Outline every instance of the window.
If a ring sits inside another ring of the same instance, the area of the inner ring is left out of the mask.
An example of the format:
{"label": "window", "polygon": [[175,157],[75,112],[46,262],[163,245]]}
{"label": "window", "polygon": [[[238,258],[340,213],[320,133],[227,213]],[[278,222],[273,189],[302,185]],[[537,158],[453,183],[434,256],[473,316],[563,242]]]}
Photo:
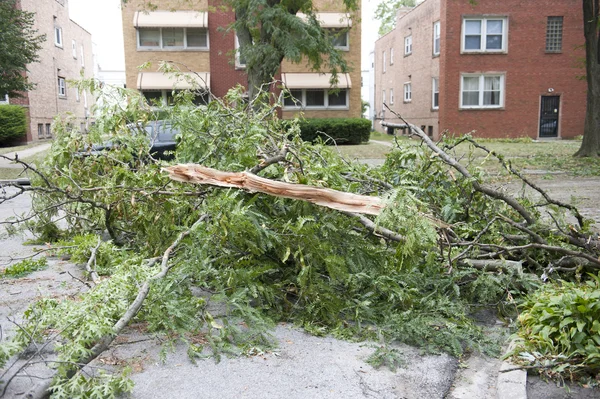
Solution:
{"label": "window", "polygon": [[60,47],[61,47],[62,49],[63,45],[62,28],[58,26],[55,25],[54,28],[54,38],[55,46]]}
{"label": "window", "polygon": [[546,52],[557,53],[562,51],[562,40],[563,20],[563,16],[550,16],[547,20],[546,43]]}
{"label": "window", "polygon": [[[175,101],[173,90],[169,89],[158,89],[156,90],[143,90],[142,94],[150,105],[174,105]],[[194,96],[192,99],[193,104],[198,105],[204,105],[208,104],[210,100],[209,93],[204,91],[199,92],[194,92]],[[179,91],[175,91],[175,94]]]}
{"label": "window", "polygon": [[9,99],[8,94],[7,94],[2,97],[0,97],[0,104],[9,104]]}
{"label": "window", "polygon": [[461,76],[461,108],[499,108],[503,106],[504,88],[504,75],[494,74],[489,74],[473,75],[469,74]]}
{"label": "window", "polygon": [[74,59],[77,59],[77,54],[76,41],[74,40],[72,40],[72,55]]}
{"label": "window", "polygon": [[208,36],[207,29],[203,28],[168,28],[138,28],[138,49],[164,49],[168,50],[177,49],[208,49]]}
{"label": "window", "polygon": [[439,79],[437,78],[433,78],[432,81],[432,108],[435,109],[439,109]]}
{"label": "window", "polygon": [[38,137],[39,139],[43,139],[44,137],[44,124],[38,124]]}
{"label": "window", "polygon": [[348,30],[343,29],[334,29],[330,28],[325,30],[331,39],[333,46],[338,49],[345,50],[349,50]]}
{"label": "window", "polygon": [[463,22],[462,47],[462,52],[506,52],[506,41],[507,18],[465,18]]}
{"label": "window", "polygon": [[386,71],[386,53],[384,50],[383,55],[383,73],[387,72]]}
{"label": "window", "polygon": [[51,129],[51,125],[50,123],[46,123],[45,125],[46,129],[46,136],[47,138],[51,138],[52,136]]}
{"label": "window", "polygon": [[63,77],[58,77],[58,95],[61,97],[66,97],[66,85],[65,78]]}
{"label": "window", "polygon": [[404,102],[411,102],[412,100],[412,87],[411,83],[405,83],[404,86]]}
{"label": "window", "polygon": [[393,89],[390,89],[390,104],[393,105],[394,103],[394,94]]}
{"label": "window", "polygon": [[340,89],[336,91],[331,91],[328,89],[291,89],[288,94],[284,97],[284,108],[312,108],[335,109],[346,109],[348,106],[348,89]]}
{"label": "window", "polygon": [[392,48],[390,48],[390,65],[393,65],[394,63],[394,49]]}
{"label": "window", "polygon": [[245,68],[246,66],[246,62],[245,58],[241,55],[239,48],[240,48],[239,41],[237,34],[235,36],[235,48],[236,52],[235,61],[235,66],[238,68]]}
{"label": "window", "polygon": [[81,62],[81,66],[82,68],[85,67],[84,56],[84,48],[83,43],[80,47]]}
{"label": "window", "polygon": [[385,90],[382,90],[382,103],[385,104],[386,102],[386,94]]}
{"label": "window", "polygon": [[440,54],[440,23],[439,21],[434,23],[433,28],[433,55],[435,56]]}
{"label": "window", "polygon": [[405,37],[405,55],[410,55],[412,52],[412,35],[410,36]]}
{"label": "window", "polygon": [[80,93],[78,89],[76,87],[75,90],[75,97],[77,102],[80,102]]}

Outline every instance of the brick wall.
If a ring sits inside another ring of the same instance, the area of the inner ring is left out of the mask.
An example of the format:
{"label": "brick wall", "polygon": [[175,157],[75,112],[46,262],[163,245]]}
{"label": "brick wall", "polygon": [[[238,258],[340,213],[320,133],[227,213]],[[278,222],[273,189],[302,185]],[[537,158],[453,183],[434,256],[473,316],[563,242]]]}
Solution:
{"label": "brick wall", "polygon": [[[29,125],[28,140],[37,140],[50,138],[47,134],[47,125],[51,124],[55,116],[70,113],[74,127],[78,128],[89,123],[90,119],[86,117],[94,104],[94,98],[88,93],[82,93],[78,98],[75,88],[67,83],[66,96],[58,97],[58,76],[62,77],[66,80],[78,80],[82,70],[85,78],[93,78],[92,42],[90,33],[69,19],[67,6],[53,0],[21,0],[22,9],[36,13],[34,26],[40,34],[46,34],[46,40],[39,54],[40,61],[28,65],[28,79],[37,86],[28,93],[29,111]],[[62,27],[62,47],[55,46],[55,26]],[[41,138],[38,134],[38,125],[43,125],[43,134]],[[75,58],[73,55],[72,44],[75,39],[76,49]],[[84,52],[82,65],[81,45],[83,45]]]}
{"label": "brick wall", "polygon": [[[439,21],[440,9],[440,0],[429,0],[422,3],[413,9],[400,9],[398,15],[395,29],[378,40],[375,47],[375,102],[376,120],[374,126],[376,130],[383,132],[387,130],[379,123],[383,121],[394,123],[402,123],[401,119],[394,115],[394,111],[407,121],[418,126],[425,126],[426,133],[431,128],[434,136],[438,136],[438,112],[432,108],[432,77],[439,77],[439,56],[433,56],[433,23]],[[411,85],[412,99],[404,102],[404,86],[407,82]],[[412,51],[409,55],[405,55],[405,39],[408,35],[412,38]],[[383,106],[383,94],[385,90],[385,102],[392,112]],[[385,51],[385,72],[382,58]],[[393,105],[390,97],[392,90],[394,95]],[[393,50],[393,61],[391,55]]]}
{"label": "brick wall", "polygon": [[[585,83],[576,77],[586,73],[579,65],[585,54],[580,46],[584,43],[581,0],[485,0],[473,5],[467,0],[443,0],[441,13],[442,29],[442,48],[440,85],[440,124],[442,129],[448,129],[453,133],[464,133],[475,130],[475,136],[498,137],[511,137],[526,136],[536,139],[538,135],[541,95],[560,95],[559,137],[568,138],[583,134],[585,107]],[[477,16],[483,14],[508,17],[508,45],[506,54],[461,54],[461,25],[463,16]],[[495,110],[459,110],[461,73],[478,73],[495,72],[505,73],[505,107]],[[548,16],[564,16],[562,54],[545,53],[546,22]]]}

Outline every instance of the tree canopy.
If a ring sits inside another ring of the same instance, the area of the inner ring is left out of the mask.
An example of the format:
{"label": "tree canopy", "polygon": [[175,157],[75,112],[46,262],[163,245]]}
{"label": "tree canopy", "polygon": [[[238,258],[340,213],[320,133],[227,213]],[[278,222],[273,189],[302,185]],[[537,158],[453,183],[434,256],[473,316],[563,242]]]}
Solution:
{"label": "tree canopy", "polygon": [[0,98],[7,94],[12,97],[19,97],[21,92],[31,90],[35,85],[26,79],[27,65],[39,60],[38,53],[46,39],[46,35],[38,35],[37,30],[33,28],[34,20],[34,13],[18,9],[16,0],[0,0]]}
{"label": "tree canopy", "polygon": [[382,36],[388,33],[394,29],[396,21],[396,13],[400,7],[415,7],[415,0],[382,0],[378,5],[375,11],[375,19],[380,21],[381,24],[379,28],[379,35]]}

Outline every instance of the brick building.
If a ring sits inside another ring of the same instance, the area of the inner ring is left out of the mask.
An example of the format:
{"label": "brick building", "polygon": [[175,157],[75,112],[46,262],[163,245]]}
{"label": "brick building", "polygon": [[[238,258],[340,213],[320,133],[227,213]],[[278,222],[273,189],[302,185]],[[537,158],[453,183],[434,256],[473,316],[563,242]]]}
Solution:
{"label": "brick building", "polygon": [[584,37],[581,4],[581,0],[505,0],[481,1],[473,4],[468,0],[425,0],[413,9],[398,9],[396,28],[375,43],[375,127],[382,132],[381,121],[400,123],[399,119],[383,106],[383,102],[408,121],[422,127],[424,131],[437,138],[440,132],[447,131],[452,134],[472,133],[478,137],[493,137],[570,138],[583,134],[586,85],[580,78],[586,72],[582,67]]}
{"label": "brick building", "polygon": [[70,19],[68,12],[68,0],[21,0],[17,4],[21,9],[35,13],[34,28],[38,30],[38,34],[46,34],[46,39],[39,53],[39,62],[29,64],[27,76],[29,81],[37,85],[34,89],[23,94],[23,98],[8,98],[8,103],[26,106],[28,117],[27,142],[52,138],[51,123],[57,114],[71,113],[73,118],[73,127],[85,131],[90,123],[90,109],[95,101],[89,93],[80,92],[67,81],[81,78],[80,72],[88,79],[93,77],[93,63],[91,34]]}
{"label": "brick building", "polygon": [[[225,30],[235,19],[233,11],[224,11],[217,0],[202,0],[191,3],[174,0],[161,0],[152,2],[159,7],[154,11],[143,10],[143,0],[134,0],[127,3],[122,9],[127,87],[139,89],[148,99],[158,99],[168,102],[173,90],[190,88],[195,85],[217,97],[223,97],[228,90],[238,84],[247,87],[247,78],[243,61],[236,55],[237,41],[234,32]],[[329,74],[324,70],[319,73],[309,72],[305,62],[295,64],[284,61],[276,78],[280,80],[302,104],[286,101],[282,111],[283,118],[289,118],[301,111],[308,117],[360,117],[361,111],[360,86],[360,22],[343,14],[343,5],[324,1],[316,3],[322,27],[328,29],[345,29],[347,33],[340,36],[339,48],[343,50],[347,60],[353,68],[351,73],[339,75],[338,92],[330,93]],[[164,76],[158,69],[162,60],[171,61],[182,73],[181,79]],[[200,94],[197,102],[208,101],[208,94]],[[149,62],[151,67],[141,70],[137,67]]]}

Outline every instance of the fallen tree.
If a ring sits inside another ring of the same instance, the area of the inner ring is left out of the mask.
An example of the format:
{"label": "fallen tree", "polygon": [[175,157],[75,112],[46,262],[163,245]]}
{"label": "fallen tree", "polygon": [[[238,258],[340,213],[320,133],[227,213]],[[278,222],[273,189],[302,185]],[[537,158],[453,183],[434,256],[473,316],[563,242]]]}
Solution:
{"label": "fallen tree", "polygon": [[[131,92],[127,101],[106,109],[89,137],[67,129],[69,120],[55,126],[57,137],[45,164],[37,169],[16,159],[33,172],[32,186],[9,186],[1,202],[25,193],[33,195],[33,214],[3,224],[11,228],[23,223],[45,242],[59,242],[65,253],[87,270],[95,284],[73,299],[46,298],[33,305],[12,340],[0,344],[0,365],[34,342],[59,342],[56,361],[48,363],[57,373],[51,385],[40,386],[35,395],[74,396],[102,391],[115,393],[131,389],[125,375],[84,375],[78,372],[103,351],[130,321],[144,321],[147,333],[157,333],[188,345],[191,356],[226,353],[270,344],[266,334],[273,321],[291,321],[313,333],[365,339],[380,337],[458,355],[467,350],[494,350],[469,315],[475,308],[489,306],[505,309],[513,319],[515,302],[542,284],[541,278],[566,278],[600,268],[598,239],[574,207],[555,201],[490,151],[509,174],[540,193],[540,201],[513,196],[489,183],[484,171],[457,154],[460,148],[480,146],[468,137],[434,143],[418,129],[411,130],[426,145],[395,148],[380,169],[343,159],[334,148],[301,142],[297,123],[280,124],[271,105],[246,107],[239,89],[204,107],[191,107],[189,93],[181,93],[174,108],[162,110],[181,132],[175,161],[183,165],[197,163],[204,167],[169,165],[153,160],[144,137],[133,136],[126,123],[156,119],[158,115]],[[82,150],[108,133],[114,141],[125,143],[101,156],[82,156]],[[217,320],[207,309],[207,302],[222,302],[228,310]],[[187,338],[190,333],[203,333],[209,345],[201,347]],[[193,186],[171,180],[163,170],[183,181],[209,182],[218,186]],[[191,228],[201,218],[202,229]],[[198,297],[197,290],[212,294]],[[154,267],[162,258],[160,272]],[[188,239],[178,238],[188,230]]]}

